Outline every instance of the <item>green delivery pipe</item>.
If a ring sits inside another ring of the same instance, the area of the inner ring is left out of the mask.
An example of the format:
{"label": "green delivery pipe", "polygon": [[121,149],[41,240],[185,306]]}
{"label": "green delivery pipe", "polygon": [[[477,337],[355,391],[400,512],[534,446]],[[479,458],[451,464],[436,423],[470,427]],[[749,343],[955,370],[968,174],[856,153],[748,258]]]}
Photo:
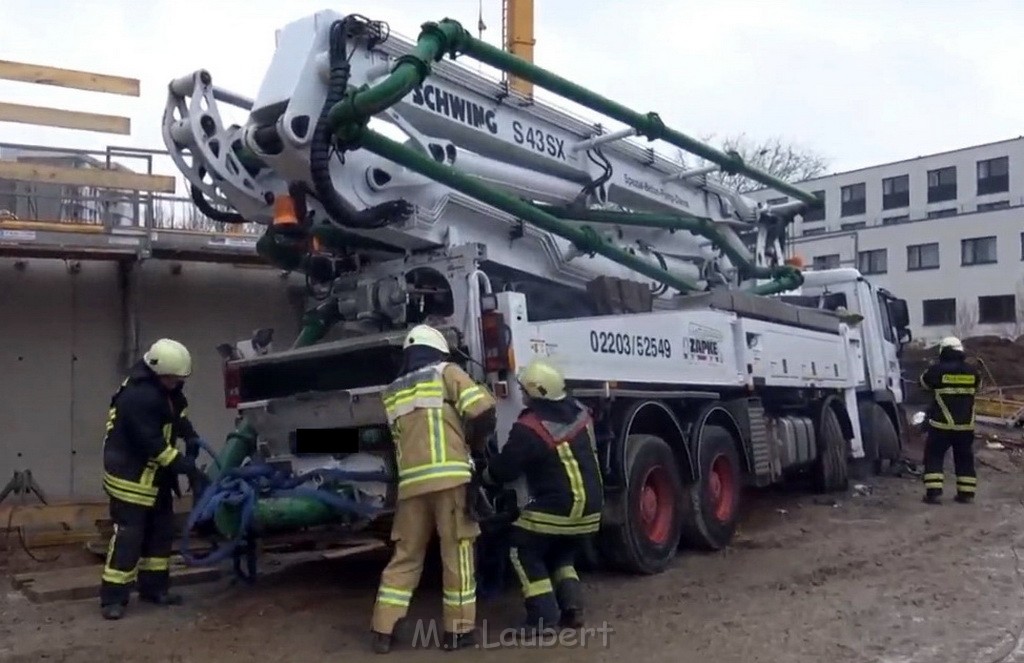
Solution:
{"label": "green delivery pipe", "polygon": [[698,286],[694,281],[661,269],[604,241],[595,235],[576,228],[541,210],[532,204],[494,189],[476,179],[463,174],[457,170],[433,160],[368,128],[364,128],[358,137],[358,145],[373,153],[512,215],[571,242],[581,251],[596,253],[648,277],[683,292],[697,290]]}
{"label": "green delivery pipe", "polygon": [[795,266],[785,266],[774,268],[756,266],[744,255],[722,237],[712,219],[684,213],[664,214],[634,213],[599,210],[576,210],[563,207],[539,205],[539,208],[559,218],[604,224],[672,230],[683,230],[704,237],[721,249],[740,270],[743,277],[753,279],[773,279],[772,283],[763,284],[750,289],[754,294],[773,294],[794,289],[803,283],[803,277]]}
{"label": "green delivery pipe", "polygon": [[725,172],[739,174],[800,200],[812,208],[820,207],[824,202],[817,197],[761,170],[746,165],[738,155],[725,153],[673,129],[667,128],[656,113],[642,114],[577,85],[568,80],[474,37],[457,21],[445,19],[437,23],[425,23],[413,52],[398,58],[390,76],[377,85],[348,96],[332,108],[328,116],[337,136],[346,141],[372,116],[399,102],[425,80],[429,74],[432,63],[440,60],[446,52],[465,55],[530,82],[586,107],[626,124],[651,140],[660,139],[721,166]]}

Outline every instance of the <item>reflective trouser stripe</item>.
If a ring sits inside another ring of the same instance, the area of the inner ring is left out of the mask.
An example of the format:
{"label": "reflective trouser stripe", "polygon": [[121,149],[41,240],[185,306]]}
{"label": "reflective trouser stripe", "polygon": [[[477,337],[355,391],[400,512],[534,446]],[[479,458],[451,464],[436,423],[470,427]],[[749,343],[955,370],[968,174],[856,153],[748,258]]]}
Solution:
{"label": "reflective trouser stripe", "polygon": [[576,570],[573,566],[564,566],[556,569],[553,574],[553,578],[556,583],[568,580],[579,580]]}
{"label": "reflective trouser stripe", "polygon": [[137,569],[125,570],[119,570],[113,567],[112,563],[115,550],[118,528],[115,523],[113,533],[109,541],[107,553],[101,579],[105,582],[118,585],[125,585],[134,582],[137,578]]}
{"label": "reflective trouser stripe", "polygon": [[554,591],[550,578],[545,578],[531,582],[527,573],[520,560],[518,548],[512,547],[510,551],[510,559],[520,582],[524,596],[527,599],[549,593]]}
{"label": "reflective trouser stripe", "polygon": [[410,591],[397,588],[384,586],[383,585],[378,589],[377,602],[379,603],[403,607],[407,608],[410,604],[412,597],[412,592]]}
{"label": "reflective trouser stripe", "polygon": [[148,507],[155,503],[158,491],[156,487],[126,480],[116,477],[106,472],[103,479],[104,489],[112,496],[122,501],[132,504]]}
{"label": "reflective trouser stripe", "polygon": [[458,549],[458,565],[460,580],[460,587],[458,591],[444,590],[444,603],[453,606],[459,606],[474,603],[476,599],[476,589],[473,554],[473,541],[469,539],[459,540]]}
{"label": "reflective trouser stripe", "polygon": [[976,493],[977,477],[968,477],[958,476],[956,480],[957,487],[957,491],[961,493]]}
{"label": "reflective trouser stripe", "polygon": [[941,473],[925,473],[923,476],[923,480],[924,484],[927,489],[940,489],[943,487],[944,475]]}
{"label": "reflective trouser stripe", "polygon": [[149,571],[153,572],[168,571],[170,566],[169,558],[163,557],[141,557],[137,567],[139,571]]}

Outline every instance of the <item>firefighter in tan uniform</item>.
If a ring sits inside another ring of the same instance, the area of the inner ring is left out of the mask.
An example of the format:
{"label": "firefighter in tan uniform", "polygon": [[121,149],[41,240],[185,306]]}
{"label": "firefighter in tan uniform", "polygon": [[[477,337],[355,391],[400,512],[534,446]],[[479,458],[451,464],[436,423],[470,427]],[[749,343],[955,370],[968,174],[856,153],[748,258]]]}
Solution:
{"label": "firefighter in tan uniform", "polygon": [[398,468],[398,497],[392,532],[395,550],[388,565],[383,572],[372,619],[373,647],[379,654],[390,651],[394,626],[407,612],[414,590],[418,586],[428,545],[435,530],[438,534],[443,565],[444,649],[454,649],[473,645],[476,614],[474,544],[480,532],[478,524],[469,516],[467,489],[472,477],[470,446],[482,446],[496,427],[495,400],[487,389],[475,383],[460,367],[447,361],[450,351],[444,336],[434,328],[422,324],[412,329],[404,341],[404,362],[398,378],[384,392],[383,401],[395,445]]}

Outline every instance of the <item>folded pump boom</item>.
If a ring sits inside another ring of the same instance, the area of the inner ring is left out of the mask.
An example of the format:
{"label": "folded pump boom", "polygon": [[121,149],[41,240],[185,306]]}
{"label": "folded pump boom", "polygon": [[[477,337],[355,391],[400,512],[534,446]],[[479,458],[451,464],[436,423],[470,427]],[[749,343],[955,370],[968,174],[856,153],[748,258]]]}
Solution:
{"label": "folded pump boom", "polygon": [[[821,203],[814,196],[746,165],[736,153],[724,153],[665,126],[657,115],[637,113],[472,37],[457,21],[426,23],[415,45],[390,35],[386,25],[363,17],[323,11],[288,24],[279,31],[275,53],[254,101],[216,87],[205,70],[171,81],[163,125],[164,140],[175,162],[190,182],[195,203],[215,221],[266,225],[257,250],[276,266],[301,272],[332,290],[369,266],[472,243],[486,248],[486,263],[538,281],[581,289],[598,276],[647,281],[657,297],[724,287],[770,294],[798,287],[803,279],[796,268],[783,263],[785,228],[793,215]],[[627,126],[615,131],[523,98],[499,84],[450,62],[456,55],[469,57],[523,79]],[[757,204],[708,177],[717,171],[742,174],[796,200],[774,208]],[[713,165],[687,171],[631,137],[662,140]],[[404,297],[407,284],[382,293],[376,285],[362,294],[384,310]],[[218,101],[249,111],[245,124],[226,126],[219,113]],[[406,136],[401,142],[370,126],[371,118]]]}

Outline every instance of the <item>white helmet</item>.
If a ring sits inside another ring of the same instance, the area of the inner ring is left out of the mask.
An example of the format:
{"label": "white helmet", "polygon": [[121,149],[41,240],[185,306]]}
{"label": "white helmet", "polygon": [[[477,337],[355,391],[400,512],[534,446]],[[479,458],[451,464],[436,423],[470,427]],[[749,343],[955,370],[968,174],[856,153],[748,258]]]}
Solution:
{"label": "white helmet", "polygon": [[964,346],[959,338],[953,336],[949,336],[942,339],[939,345],[939,350],[948,349],[959,352],[964,352]]}
{"label": "white helmet", "polygon": [[403,346],[403,350],[413,346],[426,346],[437,350],[444,354],[450,354],[449,346],[443,334],[436,329],[428,325],[421,324],[414,327],[407,333]]}
{"label": "white helmet", "polygon": [[144,355],[143,359],[149,368],[160,376],[170,376],[184,378],[190,376],[192,371],[192,362],[190,354],[186,347],[181,343],[171,339],[164,338],[156,341]]}
{"label": "white helmet", "polygon": [[566,395],[564,375],[553,365],[541,359],[535,359],[526,366],[518,377],[519,382],[527,394],[532,398],[560,401],[564,399]]}

